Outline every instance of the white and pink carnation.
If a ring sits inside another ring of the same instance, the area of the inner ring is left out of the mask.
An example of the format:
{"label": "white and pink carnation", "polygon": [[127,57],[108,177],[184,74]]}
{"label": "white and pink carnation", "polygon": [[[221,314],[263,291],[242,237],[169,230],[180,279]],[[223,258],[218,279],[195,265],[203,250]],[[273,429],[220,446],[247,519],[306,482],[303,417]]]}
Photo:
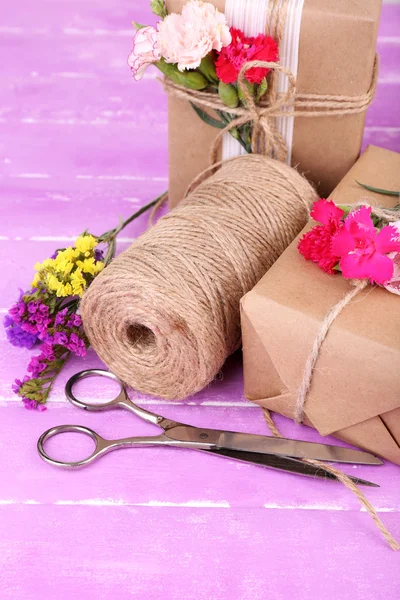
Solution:
{"label": "white and pink carnation", "polygon": [[167,63],[176,63],[180,71],[197,68],[206,55],[213,50],[219,51],[231,43],[231,35],[224,14],[218,11],[211,3],[198,0],[192,0],[183,7],[181,14],[172,13],[158,24],[159,42],[161,54]]}
{"label": "white and pink carnation", "polygon": [[158,38],[158,32],[154,27],[148,26],[138,30],[135,35],[133,41],[133,49],[128,58],[128,63],[133,73],[135,80],[140,80],[148,66],[161,59],[161,55]]}
{"label": "white and pink carnation", "polygon": [[[393,274],[390,280],[385,283],[384,287],[389,291],[398,295],[400,295],[400,252],[394,252],[389,254],[389,258],[391,258],[393,262]],[[400,221],[395,222],[389,224],[395,229],[398,234],[398,238],[400,239]]]}

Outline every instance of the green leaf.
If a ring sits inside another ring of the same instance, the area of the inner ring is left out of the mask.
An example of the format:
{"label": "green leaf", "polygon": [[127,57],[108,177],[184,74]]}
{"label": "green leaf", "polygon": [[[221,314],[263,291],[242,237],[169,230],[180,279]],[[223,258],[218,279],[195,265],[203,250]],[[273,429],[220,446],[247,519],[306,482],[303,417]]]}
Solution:
{"label": "green leaf", "polygon": [[135,30],[139,30],[146,27],[146,25],[143,25],[138,23],[134,21],[132,21],[133,26],[137,29]]}
{"label": "green leaf", "polygon": [[341,271],[341,269],[339,263],[337,264],[333,267],[333,270],[340,273]]}
{"label": "green leaf", "polygon": [[380,194],[392,196],[396,196],[400,197],[400,191],[387,190],[373,187],[362,183],[356,180],[355,180],[358,185],[369,191],[374,192]]}
{"label": "green leaf", "polygon": [[150,7],[152,11],[155,15],[159,16],[163,19],[167,16],[167,12],[164,0],[151,0],[150,3]]}
{"label": "green leaf", "polygon": [[198,116],[207,124],[220,129],[224,129],[226,125],[223,121],[220,121],[212,117],[206,112],[201,109],[193,103],[191,102],[190,104]]}
{"label": "green leaf", "polygon": [[259,85],[258,84],[256,95],[256,101],[259,102],[260,100],[268,90],[268,82],[266,76]]}
{"label": "green leaf", "polygon": [[354,206],[348,205],[337,205],[342,211],[343,209],[344,214],[344,218],[346,218],[349,213],[354,209]]}
{"label": "green leaf", "polygon": [[56,308],[57,301],[57,297],[55,295],[51,295],[53,296],[50,296],[48,301],[47,304],[48,305],[50,309],[50,313],[53,314]]}

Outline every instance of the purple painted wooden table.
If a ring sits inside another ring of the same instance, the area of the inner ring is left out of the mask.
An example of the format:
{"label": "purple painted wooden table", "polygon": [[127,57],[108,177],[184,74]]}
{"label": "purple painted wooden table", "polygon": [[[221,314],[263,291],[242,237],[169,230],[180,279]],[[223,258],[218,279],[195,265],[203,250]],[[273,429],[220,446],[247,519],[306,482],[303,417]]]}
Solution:
{"label": "purple painted wooden table", "polygon": [[[25,412],[9,387],[15,377],[23,375],[29,353],[9,347],[1,332],[0,413],[0,598],[5,599],[143,598],[287,600],[291,598],[393,600],[400,597],[399,555],[390,550],[354,497],[338,484],[312,481],[193,452],[171,449],[140,449],[109,455],[88,469],[75,472],[58,471],[40,462],[35,449],[36,438],[45,429],[58,423],[79,422],[93,427],[106,437],[146,433],[152,427],[135,421],[125,413],[85,415],[66,403],[62,393],[66,378],[81,368],[100,366],[94,354],[71,363],[55,388],[47,413]],[[103,0],[42,0],[33,7],[27,1],[0,5],[0,33],[3,67],[0,82],[0,177],[1,193],[0,248],[2,262],[1,313],[15,300],[17,288],[30,283],[33,263],[73,239],[86,225],[97,234],[115,224],[119,214],[126,216],[167,187],[166,102],[154,73],[148,72],[140,84],[133,84],[125,62],[131,46],[130,21],[146,22],[151,18],[145,2],[121,0],[114,4]],[[173,418],[204,426],[268,433],[260,410],[243,399],[240,356],[233,356],[225,369],[223,381],[179,405],[142,397],[142,404]],[[377,99],[368,115],[365,141],[400,151],[399,97],[400,93],[400,6],[385,5],[378,44],[382,62]],[[400,469],[388,463],[379,468],[348,467],[347,472],[377,481],[382,487],[366,491],[394,535],[400,538]],[[281,418],[277,421],[285,435],[318,440],[316,433]],[[128,229],[118,244],[121,249],[146,226],[146,217]],[[105,391],[99,386],[94,391],[99,396]]]}

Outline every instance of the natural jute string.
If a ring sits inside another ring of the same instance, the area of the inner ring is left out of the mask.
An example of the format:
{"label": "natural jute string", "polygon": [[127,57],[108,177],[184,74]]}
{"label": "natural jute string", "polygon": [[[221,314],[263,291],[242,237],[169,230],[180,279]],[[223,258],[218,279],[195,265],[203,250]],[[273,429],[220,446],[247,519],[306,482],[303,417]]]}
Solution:
{"label": "natural jute string", "polygon": [[[368,280],[352,280],[350,289],[328,312],[320,325],[311,350],[306,363],[301,383],[297,393],[296,403],[294,416],[297,423],[301,423],[304,418],[304,410],[307,397],[311,387],[314,371],[324,342],[333,323],[343,310],[368,284]],[[318,466],[333,474],[349,489],[354,493],[370,515],[392,549],[399,550],[400,546],[387,529],[378,516],[376,510],[357,486],[341,471],[320,461],[304,459],[305,461]],[[381,218],[388,222],[396,221],[399,217],[398,212],[380,207],[373,207],[374,213]],[[268,410],[263,408],[264,416],[268,426],[275,437],[282,437],[279,431],[274,423]],[[354,208],[367,205],[365,201],[354,206]]]}
{"label": "natural jute string", "polygon": [[[257,60],[244,64],[238,76],[237,85],[244,100],[244,106],[229,108],[222,102],[217,93],[191,90],[176,84],[167,78],[163,81],[165,88],[169,94],[190,102],[200,107],[227,112],[236,117],[225,128],[220,130],[211,147],[210,156],[211,165],[216,163],[223,135],[247,123],[252,124],[251,151],[285,161],[288,153],[284,139],[276,128],[276,117],[320,117],[349,115],[364,112],[371,103],[374,97],[377,83],[379,62],[376,54],[370,88],[366,93],[355,96],[327,94],[302,94],[296,92],[296,79],[290,70],[277,63]],[[266,22],[266,34],[272,36],[280,45],[283,35],[288,9],[288,0],[269,0]],[[247,70],[255,67],[271,69],[268,78],[268,92],[260,102],[256,103],[247,86],[245,76]],[[282,94],[278,94],[278,73],[283,73],[288,79],[288,90]]]}
{"label": "natural jute string", "polygon": [[[296,80],[290,71],[278,63],[263,61],[250,61],[243,66],[239,74],[237,84],[246,105],[235,108],[228,108],[222,101],[216,93],[193,90],[188,89],[174,83],[168,79],[164,79],[164,87],[169,94],[192,103],[203,108],[228,112],[236,117],[224,128],[220,130],[213,142],[210,152],[211,165],[216,162],[222,138],[224,134],[247,123],[252,123],[252,133],[251,144],[252,152],[275,157],[279,160],[284,161],[287,155],[287,149],[283,138],[276,129],[275,122],[275,117],[315,117],[338,116],[357,114],[365,111],[372,101],[375,93],[378,74],[378,57],[376,56],[374,65],[372,83],[367,93],[357,96],[306,94],[296,94]],[[245,73],[253,67],[267,68],[274,72],[281,72],[288,78],[288,90],[282,94],[268,94],[266,99],[257,104],[246,84]]]}
{"label": "natural jute string", "polygon": [[292,168],[275,160],[256,155],[246,155],[230,161],[200,185],[173,211],[161,219],[137,240],[95,279],[82,300],[81,309],[85,330],[95,350],[111,370],[135,390],[169,399],[183,398],[203,388],[213,380],[227,358],[240,344],[240,300],[256,283],[300,231],[307,221],[309,208],[317,195],[309,183]]}
{"label": "natural jute string", "polygon": [[295,421],[300,424],[304,418],[304,407],[308,393],[310,389],[313,375],[317,361],[319,357],[320,351],[331,326],[335,320],[343,310],[359,292],[366,288],[368,284],[368,280],[353,280],[351,288],[342,299],[331,308],[321,323],[310,354],[306,362],[303,377],[297,395],[295,410]]}
{"label": "natural jute string", "polygon": [[[307,396],[311,387],[314,371],[324,342],[333,323],[343,310],[352,300],[357,295],[368,286],[368,280],[352,280],[350,289],[328,312],[320,325],[309,356],[306,363],[301,383],[297,393],[295,412],[294,416],[297,423],[301,423],[304,418],[304,410]],[[374,214],[387,223],[398,221],[400,217],[400,208],[390,209],[369,204],[367,200],[354,204],[354,210],[362,206],[372,207]]]}
{"label": "natural jute string", "polygon": [[[367,512],[369,513],[375,524],[393,550],[398,551],[400,547],[399,543],[395,540],[379,517],[374,507],[354,482],[344,473],[338,469],[321,461],[310,459],[302,459],[304,462],[318,466],[322,469],[332,474],[352,492],[353,492]],[[266,423],[274,437],[283,437],[276,426],[268,409],[262,408]]]}

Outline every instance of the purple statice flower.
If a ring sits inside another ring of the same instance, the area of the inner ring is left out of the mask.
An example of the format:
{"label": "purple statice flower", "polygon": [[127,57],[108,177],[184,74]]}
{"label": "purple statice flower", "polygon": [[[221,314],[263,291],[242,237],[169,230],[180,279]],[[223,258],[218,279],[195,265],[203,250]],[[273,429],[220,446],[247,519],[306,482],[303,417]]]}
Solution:
{"label": "purple statice flower", "polygon": [[40,355],[32,357],[31,360],[28,365],[27,370],[31,375],[32,379],[37,377],[46,369],[47,365],[45,361],[46,361],[46,357],[42,354],[40,354]]}
{"label": "purple statice flower", "polygon": [[51,361],[56,360],[56,356],[54,348],[51,344],[46,342],[42,344],[41,349],[42,353],[40,355],[48,361]]}
{"label": "purple statice flower", "polygon": [[69,338],[69,342],[66,346],[69,350],[78,356],[82,357],[86,355],[86,347],[83,339],[75,333],[71,333],[70,337]]}
{"label": "purple statice flower", "polygon": [[[42,333],[46,332],[51,322],[51,318],[49,314],[50,309],[47,305],[38,300],[34,301],[27,302],[27,308],[29,315],[23,325],[33,324],[31,325],[36,328],[36,333]],[[30,329],[30,333],[34,333],[34,331]]]}
{"label": "purple statice flower", "polygon": [[65,324],[65,320],[68,312],[68,308],[66,308],[58,312],[55,318],[55,326],[63,325]]}
{"label": "purple statice flower", "polygon": [[53,339],[53,343],[59,345],[66,347],[67,347],[68,342],[68,338],[67,334],[63,331],[56,331],[54,334]]}
{"label": "purple statice flower", "polygon": [[22,298],[22,292],[21,295],[18,301],[9,309],[8,313],[16,324],[17,324],[21,323],[22,319],[26,312],[26,305]]}
{"label": "purple statice flower", "polygon": [[39,300],[32,300],[26,304],[24,302],[25,311],[22,318],[19,317],[19,313],[17,311],[17,305],[10,310],[10,315],[13,308],[15,314],[11,315],[14,320],[20,319],[16,321],[20,326],[22,330],[33,335],[37,335],[41,340],[46,333],[52,320],[50,316],[50,308],[45,304]]}
{"label": "purple statice flower", "polygon": [[8,341],[14,346],[19,347],[24,347],[30,349],[37,343],[38,339],[37,335],[23,330],[23,328],[17,323],[16,323],[10,315],[6,315],[3,322],[5,327]]}
{"label": "purple statice flower", "polygon": [[15,381],[12,385],[12,389],[14,393],[18,395],[21,387],[28,381],[30,380],[30,377],[27,375],[26,374],[22,380],[18,379],[15,379]]}
{"label": "purple statice flower", "polygon": [[78,314],[74,313],[71,313],[70,316],[69,321],[68,319],[67,326],[68,328],[77,327],[77,328],[81,327],[82,323],[82,319],[81,318]]}
{"label": "purple statice flower", "polygon": [[37,402],[37,401],[26,398],[22,398],[22,402],[23,402],[25,408],[29,410],[38,410],[41,412],[45,411],[48,409],[42,404]]}
{"label": "purple statice flower", "polygon": [[96,262],[105,260],[104,259],[104,254],[103,250],[97,249],[95,249],[94,254],[95,263]]}

